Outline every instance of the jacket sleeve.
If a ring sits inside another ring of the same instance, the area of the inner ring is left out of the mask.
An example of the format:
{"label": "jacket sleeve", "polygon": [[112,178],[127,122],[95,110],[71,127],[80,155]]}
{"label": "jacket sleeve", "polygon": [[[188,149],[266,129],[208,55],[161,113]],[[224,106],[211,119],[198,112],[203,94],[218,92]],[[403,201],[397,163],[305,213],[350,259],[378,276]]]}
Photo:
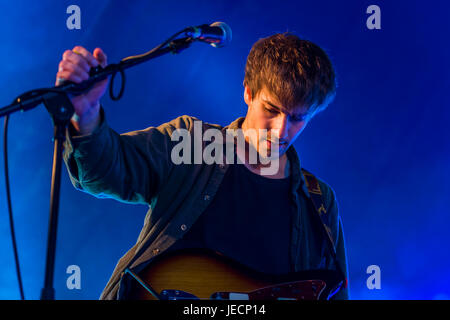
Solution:
{"label": "jacket sleeve", "polygon": [[107,125],[103,108],[101,108],[101,123],[92,134],[83,136],[76,136],[72,126],[67,129],[66,140],[64,148],[64,160],[70,176],[71,181],[75,188],[91,194],[99,198],[112,198],[124,202],[147,204],[151,203],[151,199],[157,195],[173,168],[173,164],[170,160],[171,149],[175,143],[171,141],[171,133],[178,128],[190,129],[191,117],[183,116],[157,127],[150,127],[144,130],[135,131],[123,134],[118,134]]}
{"label": "jacket sleeve", "polygon": [[328,196],[330,205],[329,206],[328,213],[333,219],[333,229],[332,231],[334,236],[336,249],[336,256],[338,260],[339,264],[343,271],[347,280],[347,288],[342,289],[332,297],[332,300],[346,300],[350,298],[349,294],[348,279],[348,271],[346,249],[343,226],[341,217],[339,213],[338,202],[334,192],[330,187]]}
{"label": "jacket sleeve", "polygon": [[339,291],[333,298],[335,300],[346,300],[350,299],[349,288],[348,270],[347,261],[345,242],[344,235],[341,218],[339,216],[339,223],[337,243],[336,250],[336,254],[341,267],[344,271],[347,282],[347,287]]}

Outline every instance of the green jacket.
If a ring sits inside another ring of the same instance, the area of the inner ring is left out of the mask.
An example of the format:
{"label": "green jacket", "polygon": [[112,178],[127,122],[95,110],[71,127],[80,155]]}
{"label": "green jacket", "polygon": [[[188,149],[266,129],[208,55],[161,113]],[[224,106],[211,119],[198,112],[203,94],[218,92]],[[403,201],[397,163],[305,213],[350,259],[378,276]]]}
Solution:
{"label": "green jacket", "polygon": [[[122,202],[148,204],[149,209],[145,217],[144,224],[136,243],[118,262],[107,285],[101,295],[100,299],[120,299],[125,289],[124,269],[128,267],[132,269],[162,253],[186,233],[212,200],[230,164],[183,164],[175,165],[171,160],[171,149],[179,142],[170,140],[172,134],[178,127],[193,131],[195,117],[184,115],[162,125],[119,135],[107,125],[103,109],[101,109],[101,123],[91,135],[77,136],[71,126],[67,131],[67,137],[64,150],[64,160],[74,187],[100,198],[113,198]],[[331,256],[323,254],[324,239],[315,228],[311,215],[313,210],[308,199],[309,195],[296,150],[292,145],[287,151],[291,166],[292,194],[297,210],[292,224],[290,254],[292,266],[295,271],[314,269],[335,269]],[[347,276],[347,266],[345,244],[342,224],[338,211],[338,206],[333,190],[324,181],[318,180],[324,196],[326,211],[329,216],[331,234],[335,240],[338,259]],[[203,133],[209,128],[221,129],[223,133],[227,129],[239,129],[244,118],[240,117],[224,128],[219,125],[202,122]],[[336,294],[335,299],[348,299],[348,288]]]}

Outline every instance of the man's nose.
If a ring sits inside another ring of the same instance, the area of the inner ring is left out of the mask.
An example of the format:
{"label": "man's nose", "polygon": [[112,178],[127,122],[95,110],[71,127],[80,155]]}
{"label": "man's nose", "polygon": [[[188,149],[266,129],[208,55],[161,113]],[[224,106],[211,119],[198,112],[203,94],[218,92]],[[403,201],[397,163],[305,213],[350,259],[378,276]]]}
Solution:
{"label": "man's nose", "polygon": [[287,139],[288,135],[289,125],[289,121],[288,116],[282,113],[277,118],[277,122],[275,127],[276,131],[276,135],[279,140]]}

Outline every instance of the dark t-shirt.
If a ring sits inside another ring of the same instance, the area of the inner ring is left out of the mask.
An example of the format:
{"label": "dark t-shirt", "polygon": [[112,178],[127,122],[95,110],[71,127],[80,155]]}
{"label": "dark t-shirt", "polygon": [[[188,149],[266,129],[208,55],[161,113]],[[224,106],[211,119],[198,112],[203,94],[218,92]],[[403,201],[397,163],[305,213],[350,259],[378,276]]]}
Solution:
{"label": "dark t-shirt", "polygon": [[272,179],[261,176],[250,171],[242,164],[232,164],[228,169],[214,199],[182,239],[175,243],[169,250],[175,250],[183,248],[204,248],[211,249],[222,254],[258,271],[274,274],[283,274],[291,271],[289,259],[291,220],[293,212],[293,205],[290,195],[290,177],[281,179]]}

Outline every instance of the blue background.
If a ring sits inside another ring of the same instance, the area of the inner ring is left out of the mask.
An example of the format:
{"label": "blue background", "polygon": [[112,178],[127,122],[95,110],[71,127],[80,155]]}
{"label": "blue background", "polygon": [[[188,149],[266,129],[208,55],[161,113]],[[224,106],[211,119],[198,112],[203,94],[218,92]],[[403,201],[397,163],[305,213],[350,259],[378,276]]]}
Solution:
{"label": "blue background", "polygon": [[[337,193],[346,236],[352,299],[450,299],[449,212],[448,208],[450,163],[449,129],[449,41],[450,26],[447,15],[450,5],[440,1],[213,1],[2,1],[0,5],[0,71],[0,106],[8,105],[18,94],[33,88],[52,86],[62,53],[80,44],[92,51],[96,47],[103,48],[111,62],[117,62],[124,57],[145,52],[186,26],[225,21],[233,29],[233,41],[227,48],[217,49],[199,43],[177,56],[167,55],[127,71],[126,91],[122,99],[114,103],[107,94],[102,100],[109,124],[119,133],[161,124],[183,114],[188,114],[213,123],[227,124],[246,112],[242,84],[246,58],[252,45],[257,39],[279,32],[291,31],[320,45],[331,57],[337,71],[339,86],[336,99],[327,110],[316,117],[295,143],[303,165],[330,184]],[[55,278],[56,299],[97,299],[119,258],[133,245],[142,226],[147,207],[97,199],[73,188],[63,167]],[[42,106],[29,112],[13,114],[10,121],[9,142],[10,175],[15,223],[26,299],[39,299],[44,277],[52,154],[52,122]],[[8,219],[3,175],[0,171],[0,299],[19,299]],[[68,30],[66,7],[75,3],[81,7],[81,30]],[[371,3],[381,7],[381,30],[368,30],[366,9]],[[66,268],[73,264],[81,267],[81,290],[68,290]],[[366,285],[368,266],[374,264],[381,268],[381,290],[369,290]]]}

